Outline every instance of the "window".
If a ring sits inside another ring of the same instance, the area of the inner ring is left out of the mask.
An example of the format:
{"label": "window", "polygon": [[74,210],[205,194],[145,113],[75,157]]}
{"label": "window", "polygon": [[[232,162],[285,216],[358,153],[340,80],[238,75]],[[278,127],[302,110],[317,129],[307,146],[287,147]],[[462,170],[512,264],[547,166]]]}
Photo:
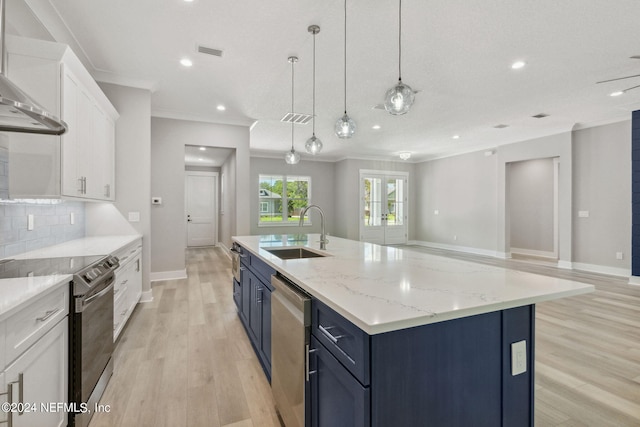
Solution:
{"label": "window", "polygon": [[[307,176],[261,175],[259,177],[259,205],[260,209],[259,218],[259,224],[266,225],[298,224],[302,209],[310,204],[311,177]],[[309,223],[308,216],[304,223]]]}

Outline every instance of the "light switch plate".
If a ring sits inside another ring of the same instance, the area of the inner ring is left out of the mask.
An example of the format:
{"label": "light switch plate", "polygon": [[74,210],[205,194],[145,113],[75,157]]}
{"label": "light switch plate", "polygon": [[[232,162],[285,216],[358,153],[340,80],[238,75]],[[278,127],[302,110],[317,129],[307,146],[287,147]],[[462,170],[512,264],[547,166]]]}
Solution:
{"label": "light switch plate", "polygon": [[128,218],[129,222],[140,222],[140,213],[138,212],[129,212],[128,214]]}
{"label": "light switch plate", "polygon": [[526,341],[522,340],[511,344],[511,352],[512,372],[512,376],[515,376],[527,372],[527,360]]}
{"label": "light switch plate", "polygon": [[588,218],[589,216],[589,211],[578,211],[578,217],[583,218]]}

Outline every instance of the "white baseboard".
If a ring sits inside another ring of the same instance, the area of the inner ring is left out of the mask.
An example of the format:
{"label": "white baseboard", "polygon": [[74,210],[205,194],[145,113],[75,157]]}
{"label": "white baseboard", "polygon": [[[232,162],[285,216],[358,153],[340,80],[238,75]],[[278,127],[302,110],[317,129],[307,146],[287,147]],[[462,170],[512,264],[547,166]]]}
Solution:
{"label": "white baseboard", "polygon": [[558,259],[557,267],[561,269],[573,270],[573,264],[571,261],[559,260]]}
{"label": "white baseboard", "polygon": [[551,251],[545,251],[528,249],[520,248],[515,248],[511,247],[510,252],[514,254],[547,258],[557,259],[557,256]]}
{"label": "white baseboard", "polygon": [[453,245],[438,243],[423,241],[413,240],[408,242],[408,244],[422,246],[437,249],[442,249],[473,254],[499,258],[498,253],[495,251],[476,248]]}
{"label": "white baseboard", "polygon": [[221,242],[218,242],[217,245],[218,247],[222,248],[227,256],[231,259],[231,253],[229,248],[227,248],[225,244]]}
{"label": "white baseboard", "polygon": [[628,284],[632,285],[636,285],[640,286],[640,276],[631,276],[630,275]]}
{"label": "white baseboard", "polygon": [[582,263],[573,263],[573,269],[603,274],[616,276],[627,277],[631,276],[631,272],[629,269],[612,267],[592,264]]}
{"label": "white baseboard", "polygon": [[187,279],[187,275],[186,269],[181,270],[170,271],[158,272],[150,272],[150,281],[152,282],[157,281],[172,280]]}
{"label": "white baseboard", "polygon": [[153,300],[152,288],[150,290],[142,292],[141,297],[139,302],[141,303],[145,303],[152,302]]}

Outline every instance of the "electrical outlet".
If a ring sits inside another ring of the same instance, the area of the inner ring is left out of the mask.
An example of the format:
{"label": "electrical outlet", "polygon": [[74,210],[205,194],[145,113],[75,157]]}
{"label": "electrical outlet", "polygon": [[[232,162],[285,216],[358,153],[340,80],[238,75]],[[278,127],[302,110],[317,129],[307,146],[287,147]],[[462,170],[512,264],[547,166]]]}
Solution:
{"label": "electrical outlet", "polygon": [[28,214],[27,223],[27,230],[32,231],[34,228],[34,215],[32,214]]}
{"label": "electrical outlet", "polygon": [[511,352],[512,372],[512,376],[515,376],[527,372],[527,360],[526,341],[522,340],[511,344]]}
{"label": "electrical outlet", "polygon": [[624,255],[623,252],[616,252],[616,259],[618,260],[622,260],[624,259]]}
{"label": "electrical outlet", "polygon": [[75,225],[75,215],[72,211],[70,214],[70,225]]}
{"label": "electrical outlet", "polygon": [[578,211],[578,217],[583,218],[588,218],[589,216],[589,211]]}

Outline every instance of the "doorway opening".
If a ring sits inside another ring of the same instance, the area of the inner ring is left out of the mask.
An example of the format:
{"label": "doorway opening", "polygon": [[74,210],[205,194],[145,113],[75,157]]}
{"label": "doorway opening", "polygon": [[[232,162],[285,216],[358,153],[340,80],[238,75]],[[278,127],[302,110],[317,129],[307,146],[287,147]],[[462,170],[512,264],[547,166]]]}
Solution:
{"label": "doorway opening", "polygon": [[225,177],[222,169],[227,159],[234,151],[234,149],[204,146],[185,145],[185,179],[184,183],[185,195],[186,247],[215,246],[220,239],[219,232],[221,226],[220,215],[224,212],[225,198]]}
{"label": "doorway opening", "polygon": [[559,218],[558,212],[559,178],[559,157],[552,157],[506,163],[506,191],[507,249],[508,257],[519,260],[543,264],[556,265],[559,257],[559,232],[558,228]]}

